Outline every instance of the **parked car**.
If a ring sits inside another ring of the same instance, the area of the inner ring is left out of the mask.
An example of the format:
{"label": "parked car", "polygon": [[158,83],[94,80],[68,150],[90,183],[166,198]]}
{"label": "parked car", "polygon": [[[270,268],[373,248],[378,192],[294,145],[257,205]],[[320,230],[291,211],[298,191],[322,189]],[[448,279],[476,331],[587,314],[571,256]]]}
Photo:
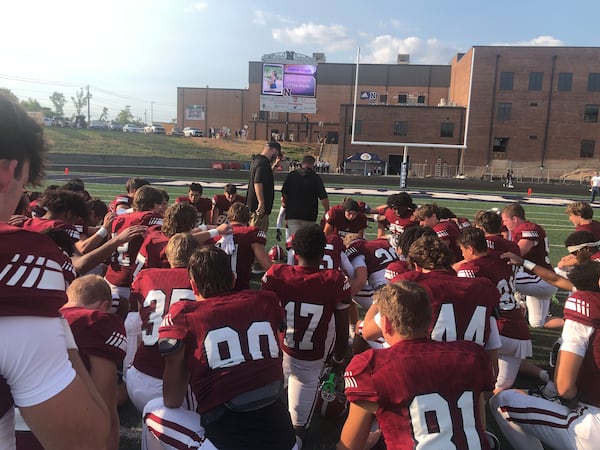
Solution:
{"label": "parked car", "polygon": [[175,128],[177,127],[173,128],[171,132],[170,133],[171,136],[184,136],[184,135],[183,131],[179,128]]}
{"label": "parked car", "polygon": [[88,126],[88,129],[100,130],[104,130],[107,128],[105,122],[101,121],[97,121],[91,120]]}
{"label": "parked car", "polygon": [[122,127],[120,123],[116,122],[111,122],[109,128],[110,130],[115,131],[121,131],[122,129]]}
{"label": "parked car", "polygon": [[51,118],[45,117],[43,120],[43,125],[46,126],[52,126],[52,122],[53,122]]}
{"label": "parked car", "polygon": [[71,120],[63,116],[54,116],[52,120],[52,126],[59,127],[63,128],[72,126],[71,125]]}
{"label": "parked car", "polygon": [[197,128],[189,127],[187,127],[183,129],[184,136],[191,137],[203,137],[203,131]]}
{"label": "parked car", "polygon": [[122,127],[123,132],[135,133],[137,133],[139,132],[139,128],[137,125],[133,124],[127,124]]}
{"label": "parked car", "polygon": [[165,129],[162,125],[156,124],[151,124],[153,125],[146,126],[144,129],[144,133],[147,134],[160,134],[165,135],[166,133]]}

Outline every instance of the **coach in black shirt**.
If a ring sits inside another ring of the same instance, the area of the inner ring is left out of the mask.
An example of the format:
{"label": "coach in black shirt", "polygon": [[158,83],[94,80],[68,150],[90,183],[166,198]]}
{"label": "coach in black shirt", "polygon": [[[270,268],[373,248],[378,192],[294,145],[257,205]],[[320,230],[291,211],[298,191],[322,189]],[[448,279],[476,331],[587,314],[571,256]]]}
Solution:
{"label": "coach in black shirt", "polygon": [[262,152],[251,162],[247,196],[247,204],[251,213],[250,225],[255,226],[267,232],[269,227],[269,216],[272,209],[274,198],[274,181],[273,170],[283,158],[280,144],[274,140],[265,144]]}
{"label": "coach in black shirt", "polygon": [[303,159],[300,168],[290,173],[287,177],[283,185],[282,190],[283,200],[285,205],[289,236],[293,234],[302,227],[315,223],[318,215],[318,200],[321,200],[325,212],[329,209],[329,200],[322,180],[320,176],[314,172],[313,168],[315,163],[315,158],[307,154]]}

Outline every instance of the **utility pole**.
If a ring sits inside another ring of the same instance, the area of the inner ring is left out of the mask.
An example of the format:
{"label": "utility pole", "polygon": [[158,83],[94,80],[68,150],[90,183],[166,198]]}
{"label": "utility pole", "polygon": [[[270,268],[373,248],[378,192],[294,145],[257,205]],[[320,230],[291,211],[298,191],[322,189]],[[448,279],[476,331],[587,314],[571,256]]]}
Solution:
{"label": "utility pole", "polygon": [[154,123],[153,114],[153,106],[155,102],[153,101],[150,102],[151,106],[151,125],[155,124]]}
{"label": "utility pole", "polygon": [[90,120],[90,98],[89,85],[87,85],[87,122],[89,126]]}

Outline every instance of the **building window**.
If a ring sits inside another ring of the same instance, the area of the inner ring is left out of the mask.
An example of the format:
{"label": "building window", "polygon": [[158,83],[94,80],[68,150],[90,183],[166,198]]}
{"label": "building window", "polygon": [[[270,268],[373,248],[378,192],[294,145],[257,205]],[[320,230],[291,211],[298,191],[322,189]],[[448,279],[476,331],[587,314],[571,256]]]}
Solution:
{"label": "building window", "polygon": [[440,136],[442,137],[446,137],[450,138],[454,137],[454,123],[452,122],[442,122],[441,125],[441,129]]}
{"label": "building window", "polygon": [[498,121],[506,121],[511,119],[511,117],[512,103],[498,103],[497,108],[497,117],[496,117]]}
{"label": "building window", "polygon": [[272,120],[278,120],[278,112],[270,111],[269,114],[269,119]]}
{"label": "building window", "polygon": [[408,101],[408,95],[406,94],[399,94],[398,97],[398,103],[401,104],[406,104]]}
{"label": "building window", "polygon": [[496,152],[502,152],[502,153],[506,152],[509,138],[493,138],[493,151]]}
{"label": "building window", "polygon": [[394,135],[397,136],[406,136],[407,134],[408,122],[406,121],[395,121],[394,124]]}
{"label": "building window", "polygon": [[584,122],[589,123],[593,123],[598,122],[598,115],[600,107],[600,105],[596,104],[587,104],[585,105],[584,116]]}
{"label": "building window", "polygon": [[[360,120],[355,120],[354,125],[355,123],[355,131],[354,135],[356,136],[361,134],[362,128],[362,121]],[[349,133],[352,134],[352,123],[349,128]]]}
{"label": "building window", "polygon": [[514,76],[514,72],[501,72],[500,77],[500,82],[499,89],[502,90],[513,90]]}
{"label": "building window", "polygon": [[543,78],[543,72],[530,72],[529,75],[529,85],[528,89],[531,91],[537,91],[542,90]]}
{"label": "building window", "polygon": [[425,104],[425,96],[423,95],[419,95],[417,98],[417,103],[420,104]]}
{"label": "building window", "polygon": [[387,94],[382,94],[384,95],[380,95],[380,103],[385,104],[387,104],[387,98],[388,98]]}
{"label": "building window", "polygon": [[259,110],[259,120],[263,121],[267,120],[267,111],[265,111],[261,110],[260,112]]}
{"label": "building window", "polygon": [[557,87],[558,91],[571,91],[572,87],[573,73],[564,72],[560,72],[558,76],[558,85]]}
{"label": "building window", "polygon": [[580,152],[580,157],[583,158],[592,158],[594,157],[594,153],[595,141],[593,140],[583,140],[581,141]]}
{"label": "building window", "polygon": [[600,73],[589,73],[588,78],[588,91],[596,92],[600,92]]}

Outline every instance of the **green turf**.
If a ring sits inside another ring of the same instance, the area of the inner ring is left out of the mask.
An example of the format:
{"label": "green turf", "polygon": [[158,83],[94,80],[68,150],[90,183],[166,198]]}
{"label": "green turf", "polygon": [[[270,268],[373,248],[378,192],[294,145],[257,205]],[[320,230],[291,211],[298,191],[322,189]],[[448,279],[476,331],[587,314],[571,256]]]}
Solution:
{"label": "green turf", "polygon": [[[554,265],[566,252],[563,244],[565,237],[573,231],[574,227],[569,223],[563,206],[551,206],[525,205],[528,219],[541,225],[546,229],[549,239],[551,251],[551,259]],[[316,417],[304,442],[304,450],[334,450],[343,420],[329,421]],[[139,415],[130,404],[121,409],[122,435],[120,449],[125,450],[139,449],[139,438],[140,422]],[[545,330],[532,330],[534,347],[533,363],[548,369],[548,352],[560,332]],[[436,202],[453,210],[457,215],[472,218],[477,210],[503,206],[501,204],[469,200],[440,200]],[[124,192],[124,186],[96,183],[87,183],[86,187],[92,196],[97,196],[108,202],[116,195]],[[271,228],[268,234],[268,246],[276,245],[275,232],[275,223],[280,204],[280,196],[277,194],[271,217]],[[366,202],[372,206],[377,206],[385,203],[386,196],[359,196],[352,197]],[[177,196],[187,194],[187,187],[163,186],[171,196],[171,203]],[[515,386],[526,388],[534,386],[539,382],[519,376]],[[494,422],[488,414],[488,429],[496,433],[501,439],[503,449],[511,448],[502,438]],[[553,315],[562,316],[563,294],[558,305],[553,305]],[[203,193],[205,197],[211,197],[223,190],[206,188]],[[340,203],[343,199],[343,195],[330,195],[330,204]],[[368,238],[375,237],[377,230],[371,223],[366,233]],[[417,203],[431,202],[418,199]]]}

